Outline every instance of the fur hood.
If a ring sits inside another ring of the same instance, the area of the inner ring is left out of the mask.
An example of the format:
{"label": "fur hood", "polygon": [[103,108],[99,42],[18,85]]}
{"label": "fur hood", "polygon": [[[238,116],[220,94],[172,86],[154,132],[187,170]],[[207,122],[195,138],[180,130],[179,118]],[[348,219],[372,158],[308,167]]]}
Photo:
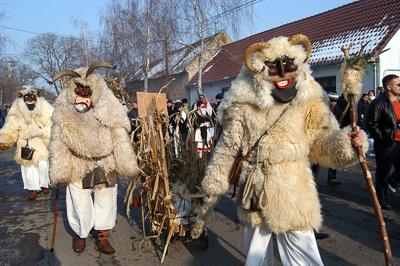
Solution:
{"label": "fur hood", "polygon": [[[218,110],[218,116],[221,121],[223,120],[223,114],[228,108],[234,104],[249,104],[254,106],[261,110],[266,110],[275,103],[275,101],[271,94],[274,84],[268,82],[263,79],[263,73],[259,74],[253,74],[243,65],[240,72],[236,79],[232,81],[231,87],[224,97]],[[327,95],[318,83],[314,79],[311,75],[312,72],[307,64],[300,65],[299,74],[296,79],[296,85],[297,93],[295,97],[291,102],[291,105],[299,105],[315,98],[323,98],[328,101]]]}
{"label": "fur hood", "polygon": [[[92,73],[86,78],[76,78],[68,80],[68,87],[59,96],[56,101],[54,114],[52,119],[53,123],[50,147],[50,178],[53,184],[64,183],[68,183],[80,181],[88,172],[92,172],[97,167],[103,169],[106,173],[117,172],[119,176],[128,177],[132,177],[137,175],[138,169],[135,155],[129,138],[130,124],[126,111],[122,105],[107,86],[100,74]],[[74,106],[75,99],[74,88],[76,82],[90,87],[93,91],[92,98],[93,107],[85,113],[81,113],[76,110]],[[86,68],[74,70],[79,73],[86,73]]]}

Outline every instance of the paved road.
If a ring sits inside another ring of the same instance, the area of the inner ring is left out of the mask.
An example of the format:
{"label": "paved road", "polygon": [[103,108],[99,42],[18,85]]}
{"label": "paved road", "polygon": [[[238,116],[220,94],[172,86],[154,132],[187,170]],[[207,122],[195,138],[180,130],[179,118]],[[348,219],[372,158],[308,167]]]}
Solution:
{"label": "paved road", "polygon": [[[60,192],[61,197],[56,240],[56,249],[54,253],[49,252],[53,219],[52,208],[54,195],[40,195],[37,200],[30,202],[26,200],[28,192],[23,190],[19,167],[12,159],[13,151],[0,151],[0,265],[158,265],[161,252],[155,247],[148,250],[139,250],[139,244],[142,238],[137,224],[130,225],[125,217],[122,197],[124,188],[120,186],[119,208],[116,226],[110,240],[118,251],[113,255],[103,255],[95,250],[93,237],[88,238],[86,251],[78,256],[71,250],[71,231],[66,220],[65,207],[65,189]],[[329,239],[318,241],[322,259],[326,265],[384,265],[383,257],[378,228],[369,202],[369,198],[363,179],[357,166],[338,172],[338,178],[344,183],[339,186],[326,186],[326,171],[322,171],[317,181],[319,188],[324,218],[323,230],[331,234]],[[245,258],[243,239],[243,227],[236,224],[235,206],[233,201],[226,196],[216,208],[208,224],[209,230],[209,248],[204,252],[198,243],[185,244],[181,242],[173,242],[165,260],[164,265],[242,265]],[[400,265],[400,195],[390,195],[396,211],[384,211],[388,231],[395,260],[395,265]],[[370,164],[373,171],[373,160]],[[278,258],[275,263],[279,265]]]}

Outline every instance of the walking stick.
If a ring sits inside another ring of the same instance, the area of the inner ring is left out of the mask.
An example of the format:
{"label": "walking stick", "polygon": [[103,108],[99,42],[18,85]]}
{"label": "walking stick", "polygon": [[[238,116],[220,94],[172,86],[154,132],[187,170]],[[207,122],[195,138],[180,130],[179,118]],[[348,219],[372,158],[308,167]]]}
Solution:
{"label": "walking stick", "polygon": [[[377,221],[380,227],[381,242],[384,248],[385,256],[385,261],[386,265],[393,265],[392,256],[389,240],[385,224],[384,219],[379,202],[377,197],[375,188],[373,184],[372,177],[370,172],[363,152],[361,147],[355,147],[356,152],[358,157],[359,163],[365,178],[374,210]],[[354,95],[349,95],[349,99],[351,116],[351,120],[352,132],[357,132],[356,118],[355,103],[355,99]]]}
{"label": "walking stick", "polygon": [[[375,54],[369,57],[365,56],[364,48],[367,44],[362,45],[358,55],[351,58],[349,54],[350,49],[354,43],[352,42],[347,48],[341,47],[345,58],[345,62],[342,67],[341,71],[343,76],[342,79],[342,87],[345,95],[346,95],[350,105],[350,113],[352,132],[357,132],[357,124],[355,103],[356,95],[358,95],[361,90],[364,66],[369,63],[374,61],[379,54]],[[388,236],[383,216],[374,185],[372,180],[372,176],[370,172],[361,147],[354,147],[367,185],[377,221],[380,228],[381,241],[384,249],[385,263],[387,265],[393,265],[392,255]]]}
{"label": "walking stick", "polygon": [[58,211],[59,195],[60,185],[57,185],[56,188],[55,192],[54,207],[54,221],[52,235],[51,247],[50,251],[53,252],[54,252],[55,242],[56,231],[57,225],[58,215]]}

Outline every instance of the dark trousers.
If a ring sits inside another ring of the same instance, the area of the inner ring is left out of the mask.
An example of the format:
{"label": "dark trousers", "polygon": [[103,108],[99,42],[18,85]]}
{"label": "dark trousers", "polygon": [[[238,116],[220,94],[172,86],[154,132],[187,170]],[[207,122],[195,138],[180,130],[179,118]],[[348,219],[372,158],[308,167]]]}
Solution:
{"label": "dark trousers", "polygon": [[395,142],[393,145],[384,147],[375,148],[376,162],[376,166],[375,181],[377,196],[380,202],[387,202],[388,183],[392,184],[397,183],[400,179],[399,175],[400,171],[400,142]]}

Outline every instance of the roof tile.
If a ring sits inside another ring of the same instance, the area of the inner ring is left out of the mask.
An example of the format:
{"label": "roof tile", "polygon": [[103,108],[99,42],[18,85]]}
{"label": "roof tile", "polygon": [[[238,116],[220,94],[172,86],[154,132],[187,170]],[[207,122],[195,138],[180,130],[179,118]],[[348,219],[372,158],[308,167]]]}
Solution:
{"label": "roof tile", "polygon": [[[359,44],[362,42],[370,41],[366,48],[366,52],[369,53],[382,50],[384,46],[393,35],[399,28],[400,24],[400,1],[396,0],[361,0],[300,20],[283,25],[279,27],[256,34],[235,42],[223,46],[220,52],[206,65],[204,69],[209,69],[203,75],[203,82],[205,83],[223,79],[227,77],[232,78],[236,77],[239,72],[243,61],[242,59],[246,49],[253,43],[262,41],[266,41],[274,37],[281,36],[289,36],[300,33],[307,35],[313,43],[313,49],[310,63],[315,65],[340,62],[343,58],[342,53],[340,48],[354,40]],[[355,52],[360,46],[354,46],[350,52]],[[190,83],[197,83],[197,76],[195,76]]]}

